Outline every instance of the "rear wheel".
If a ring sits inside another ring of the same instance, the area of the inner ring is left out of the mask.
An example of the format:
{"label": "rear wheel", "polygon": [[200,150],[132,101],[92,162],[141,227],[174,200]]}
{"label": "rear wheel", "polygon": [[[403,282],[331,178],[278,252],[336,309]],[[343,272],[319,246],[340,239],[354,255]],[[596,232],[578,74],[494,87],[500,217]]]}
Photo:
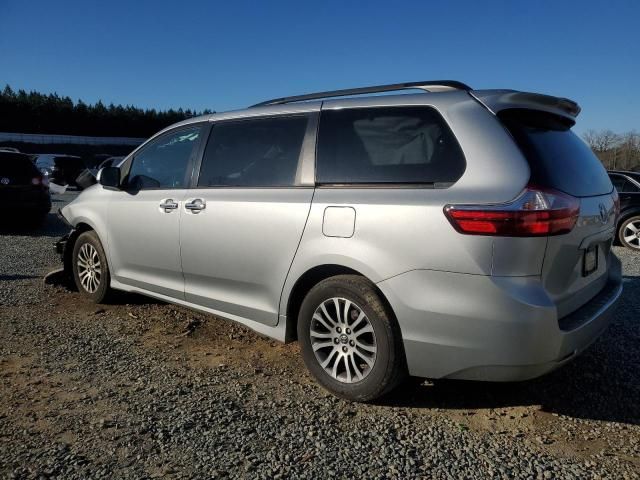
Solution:
{"label": "rear wheel", "polygon": [[107,297],[110,291],[109,285],[110,281],[110,276],[105,253],[96,233],[93,231],[88,231],[81,234],[76,241],[74,245],[72,261],[74,278],[78,290],[95,303],[102,303]]}
{"label": "rear wheel", "polygon": [[308,369],[321,385],[337,396],[354,401],[367,401],[375,399],[394,388],[406,375],[405,361],[400,333],[394,318],[385,306],[373,285],[362,277],[354,275],[341,275],[324,280],[314,287],[307,295],[301,307],[298,323],[298,336],[304,361]]}
{"label": "rear wheel", "polygon": [[619,239],[622,245],[633,250],[640,250],[640,216],[635,216],[625,220],[621,225],[619,231]]}

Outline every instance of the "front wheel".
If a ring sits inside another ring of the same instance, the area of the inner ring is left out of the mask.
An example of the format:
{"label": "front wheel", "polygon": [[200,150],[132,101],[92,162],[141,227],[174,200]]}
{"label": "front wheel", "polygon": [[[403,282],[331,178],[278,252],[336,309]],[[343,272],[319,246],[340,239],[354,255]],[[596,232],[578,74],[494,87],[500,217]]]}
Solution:
{"label": "front wheel", "polygon": [[622,245],[633,250],[640,251],[640,216],[635,216],[625,220],[621,225],[619,231],[619,239]]}
{"label": "front wheel", "polygon": [[302,304],[298,321],[298,337],[304,362],[311,373],[319,383],[336,396],[355,401],[367,401],[372,400],[388,392],[400,382],[406,374],[405,360],[400,332],[396,322],[373,285],[363,277],[352,275],[340,275],[322,281],[309,292]]}
{"label": "front wheel", "polygon": [[110,289],[109,285],[110,281],[110,275],[105,253],[96,233],[93,231],[88,231],[81,234],[76,241],[74,245],[72,262],[74,279],[78,290],[95,303],[102,303],[108,296]]}

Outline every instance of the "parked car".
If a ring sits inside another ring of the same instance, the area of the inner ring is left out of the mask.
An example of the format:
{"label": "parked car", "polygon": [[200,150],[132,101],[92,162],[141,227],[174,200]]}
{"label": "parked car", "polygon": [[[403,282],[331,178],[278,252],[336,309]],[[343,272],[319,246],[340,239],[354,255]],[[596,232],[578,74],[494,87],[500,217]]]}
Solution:
{"label": "parked car", "polygon": [[0,151],[0,209],[3,219],[10,217],[14,220],[19,220],[31,223],[41,223],[51,209],[51,203],[47,178],[43,176],[31,161],[28,155],[17,153]]}
{"label": "parked car", "polygon": [[17,148],[11,147],[0,147],[0,152],[21,153],[20,152]]}
{"label": "parked car", "polygon": [[51,182],[62,186],[67,185],[77,187],[76,179],[80,173],[86,169],[86,166],[83,159],[79,156],[58,154],[38,154],[36,160],[36,166],[40,169],[43,174],[47,176]]}
{"label": "parked car", "polygon": [[113,166],[118,164],[126,157],[122,156],[111,156],[102,161],[97,167],[96,169],[92,170],[95,174],[96,178],[99,170],[103,168]]}
{"label": "parked car", "polygon": [[[365,402],[386,393],[406,376],[501,381],[535,378],[564,364],[588,347],[605,328],[622,290],[620,262],[611,251],[616,223],[618,197],[601,163],[571,129],[580,110],[575,102],[562,98],[507,90],[473,90],[458,81],[386,85],[276,99],[247,109],[192,118],[164,129],[134,151],[119,165],[102,169],[99,181],[60,211],[74,230],[58,244],[66,268],[82,295],[101,303],[113,289],[139,293],[228,318],[277,340],[299,340],[304,363],[319,382],[335,395]],[[424,93],[376,96],[368,94],[419,87]]]}
{"label": "parked car", "polygon": [[617,190],[620,197],[620,203],[621,213],[617,225],[618,239],[621,245],[637,251],[640,250],[640,172],[614,171],[608,171],[609,175],[613,184]]}
{"label": "parked car", "polygon": [[103,168],[111,166],[117,164],[125,158],[121,156],[112,156],[105,159],[98,165],[94,168],[88,168],[84,170],[80,173],[76,179],[76,185],[81,189],[85,189],[96,183],[97,181],[98,172]]}

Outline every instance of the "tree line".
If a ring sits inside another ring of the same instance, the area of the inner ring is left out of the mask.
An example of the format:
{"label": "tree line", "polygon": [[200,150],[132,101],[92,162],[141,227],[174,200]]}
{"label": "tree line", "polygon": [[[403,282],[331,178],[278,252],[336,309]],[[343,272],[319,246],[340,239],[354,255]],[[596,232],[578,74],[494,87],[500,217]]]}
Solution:
{"label": "tree line", "polygon": [[7,84],[0,93],[0,131],[4,132],[53,134],[91,136],[114,136],[146,138],[165,127],[179,121],[201,114],[213,113],[208,109],[201,112],[179,109],[159,110],[138,108],[131,105],[106,105],[99,101],[94,104],[88,104],[79,99],[76,103],[69,96],[60,96],[56,93],[44,94],[34,91],[27,92],[21,89],[16,92]]}
{"label": "tree line", "polygon": [[589,130],[583,136],[584,139],[599,158],[607,169],[616,170],[640,171],[640,133],[633,131],[620,134],[614,132],[610,130]]}

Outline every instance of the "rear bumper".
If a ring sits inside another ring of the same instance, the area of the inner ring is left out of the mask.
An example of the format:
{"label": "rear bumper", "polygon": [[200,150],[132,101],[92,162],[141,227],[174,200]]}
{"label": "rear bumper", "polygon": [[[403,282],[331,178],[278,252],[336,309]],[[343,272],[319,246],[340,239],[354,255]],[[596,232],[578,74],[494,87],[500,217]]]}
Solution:
{"label": "rear bumper", "polygon": [[41,214],[48,213],[51,209],[52,204],[49,196],[41,196],[43,197],[38,197],[23,199],[16,201],[9,200],[3,201],[0,210],[4,215],[17,216],[24,214],[35,213]]}
{"label": "rear bumper", "polygon": [[556,306],[545,292],[538,277],[495,277],[420,270],[408,272],[379,283],[379,287],[391,304],[401,328],[410,375],[431,378],[449,378],[491,381],[513,381],[530,379],[546,373],[569,361],[587,348],[606,328],[622,291],[620,261],[611,253],[611,263],[605,285],[595,297],[569,316],[559,319]]}

